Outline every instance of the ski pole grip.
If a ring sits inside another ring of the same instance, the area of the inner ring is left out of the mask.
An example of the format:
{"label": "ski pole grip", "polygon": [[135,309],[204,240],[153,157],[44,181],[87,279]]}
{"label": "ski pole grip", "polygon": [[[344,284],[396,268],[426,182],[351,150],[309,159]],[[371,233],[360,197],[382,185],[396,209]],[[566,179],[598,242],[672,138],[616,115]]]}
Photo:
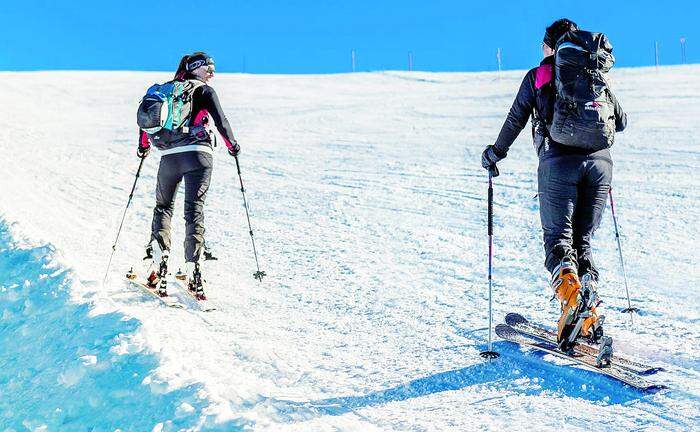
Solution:
{"label": "ski pole grip", "polygon": [[237,154],[235,157],[234,155],[235,163],[236,161],[237,172],[240,178],[241,174],[240,166]]}
{"label": "ski pole grip", "polygon": [[493,235],[493,189],[492,185],[491,176],[489,176],[488,199],[488,235],[491,236]]}

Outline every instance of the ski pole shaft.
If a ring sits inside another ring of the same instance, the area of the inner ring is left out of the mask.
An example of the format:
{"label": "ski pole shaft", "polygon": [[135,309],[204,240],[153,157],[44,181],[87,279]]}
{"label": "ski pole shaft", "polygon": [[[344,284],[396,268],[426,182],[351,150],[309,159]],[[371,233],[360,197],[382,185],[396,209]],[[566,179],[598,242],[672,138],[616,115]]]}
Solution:
{"label": "ski pole shaft", "polygon": [[492,349],[492,272],[493,250],[493,183],[492,181],[493,173],[490,169],[489,173],[488,192],[487,198],[488,206],[487,226],[489,243],[488,248],[488,299],[489,303],[488,318],[488,345],[487,350],[480,353],[482,357],[490,359],[498,357],[500,355]]}
{"label": "ski pole shaft", "polygon": [[254,237],[253,231],[250,219],[248,206],[244,188],[238,156],[234,156],[236,164],[240,185],[240,189],[242,194],[249,230],[257,271],[253,274],[255,279],[258,279],[261,283],[263,277],[267,275],[265,272],[260,270],[256,247]]}
{"label": "ski pole shaft", "polygon": [[492,351],[492,271],[493,249],[493,196],[492,177],[489,173],[488,202],[488,228],[489,246],[488,251],[489,255],[488,260],[488,274],[489,296],[489,324],[488,347],[488,351]]}
{"label": "ski pole shaft", "polygon": [[619,254],[619,259],[624,282],[628,304],[628,308],[623,311],[629,313],[638,311],[638,309],[631,306],[631,303],[627,279],[622,250],[618,224],[616,216],[613,194],[612,193],[612,187],[610,187],[609,192],[610,203],[611,207],[611,211],[613,219],[618,250]]}
{"label": "ski pole shaft", "polygon": [[133,196],[137,183],[145,158],[141,158],[129,196],[116,236],[114,243],[112,247],[112,251],[110,256],[103,280],[103,284],[105,283],[111,264],[116,248],[118,241],[123,225],[127,211],[131,203]]}

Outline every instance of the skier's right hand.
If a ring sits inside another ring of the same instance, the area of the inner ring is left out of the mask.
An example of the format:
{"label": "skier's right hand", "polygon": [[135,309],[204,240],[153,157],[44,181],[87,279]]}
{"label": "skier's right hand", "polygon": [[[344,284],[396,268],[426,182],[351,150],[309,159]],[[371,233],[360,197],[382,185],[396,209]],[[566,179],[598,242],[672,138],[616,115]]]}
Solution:
{"label": "skier's right hand", "polygon": [[482,167],[488,170],[492,175],[494,177],[498,176],[499,172],[496,165],[499,161],[505,158],[505,155],[500,154],[496,148],[492,145],[488,145],[485,149],[482,154]]}
{"label": "skier's right hand", "polygon": [[146,147],[146,148],[139,146],[137,148],[137,155],[140,159],[144,159],[145,158],[149,155],[150,151],[150,147]]}

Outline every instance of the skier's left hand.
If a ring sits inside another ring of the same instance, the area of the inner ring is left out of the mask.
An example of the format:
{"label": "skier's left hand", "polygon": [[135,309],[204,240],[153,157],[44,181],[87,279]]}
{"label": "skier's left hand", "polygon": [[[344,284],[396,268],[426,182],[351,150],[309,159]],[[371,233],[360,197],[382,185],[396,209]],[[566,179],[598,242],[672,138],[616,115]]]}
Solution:
{"label": "skier's left hand", "polygon": [[228,147],[228,151],[231,156],[235,157],[239,154],[241,149],[240,146],[234,138],[231,143],[231,147]]}

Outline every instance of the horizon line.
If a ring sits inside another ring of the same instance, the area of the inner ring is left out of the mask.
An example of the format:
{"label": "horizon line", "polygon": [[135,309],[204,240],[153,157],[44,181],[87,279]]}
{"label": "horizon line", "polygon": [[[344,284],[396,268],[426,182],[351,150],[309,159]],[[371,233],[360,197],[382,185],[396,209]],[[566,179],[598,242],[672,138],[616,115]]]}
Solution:
{"label": "horizon line", "polygon": [[[334,72],[260,72],[238,71],[216,71],[217,74],[261,75],[334,75],[372,73],[391,72],[420,73],[492,73],[513,72],[529,70],[531,68],[525,69],[515,68],[498,70],[491,69],[487,70],[440,70],[442,71],[414,69],[410,70],[406,69],[378,69],[354,71]],[[172,70],[123,69],[28,69],[0,69],[0,73],[22,73],[45,72],[113,72],[158,73],[173,73]],[[621,66],[616,67],[612,70],[626,69],[655,68],[695,66],[700,65],[700,62],[693,62],[689,63],[677,63],[654,65],[643,65]]]}

